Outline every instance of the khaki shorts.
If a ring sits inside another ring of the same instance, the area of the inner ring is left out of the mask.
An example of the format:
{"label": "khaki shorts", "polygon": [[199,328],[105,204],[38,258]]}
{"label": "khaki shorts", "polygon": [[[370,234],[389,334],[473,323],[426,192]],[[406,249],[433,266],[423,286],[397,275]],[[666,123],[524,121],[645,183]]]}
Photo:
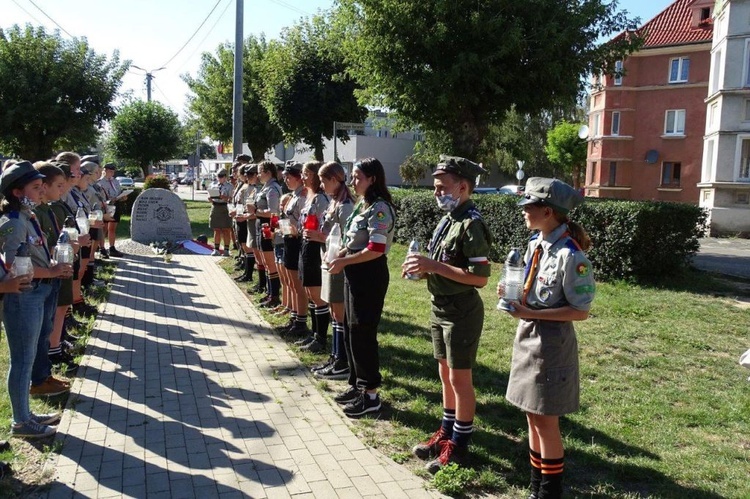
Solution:
{"label": "khaki shorts", "polygon": [[471,369],[475,362],[483,326],[484,312],[484,305],[477,291],[473,290],[455,295],[433,297],[430,319],[432,340],[435,359],[446,359],[448,366],[452,369]]}

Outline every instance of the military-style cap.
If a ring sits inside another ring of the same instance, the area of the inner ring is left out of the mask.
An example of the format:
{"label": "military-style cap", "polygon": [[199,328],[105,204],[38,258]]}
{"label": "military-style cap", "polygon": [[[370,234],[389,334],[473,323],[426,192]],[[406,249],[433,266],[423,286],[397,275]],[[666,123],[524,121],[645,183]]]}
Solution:
{"label": "military-style cap", "polygon": [[465,158],[453,156],[441,155],[435,170],[432,175],[437,176],[447,173],[451,173],[463,178],[474,181],[478,175],[484,174],[488,173],[480,165]]}
{"label": "military-style cap", "polygon": [[226,177],[227,175],[226,171],[222,169],[217,173],[217,177]]}
{"label": "military-style cap", "polygon": [[303,166],[301,162],[294,160],[287,160],[285,164],[284,168],[282,172],[284,174],[291,173],[300,176]]}
{"label": "military-style cap", "polygon": [[566,214],[583,201],[583,196],[571,186],[557,179],[538,177],[530,177],[526,183],[524,198],[517,203],[520,206],[538,203],[549,206],[556,210]]}
{"label": "military-style cap", "polygon": [[98,165],[100,162],[98,155],[86,155],[82,157],[81,158],[81,162],[90,162],[95,163]]}
{"label": "military-style cap", "polygon": [[92,173],[94,170],[98,168],[98,164],[95,163],[91,161],[83,161],[81,165],[81,170],[85,169],[88,173]]}
{"label": "military-style cap", "polygon": [[251,161],[251,157],[249,155],[245,154],[240,154],[234,159],[239,162],[248,163]]}
{"label": "military-style cap", "polygon": [[71,177],[71,171],[70,166],[67,162],[63,161],[57,161],[57,160],[49,162],[63,171],[66,177]]}
{"label": "military-style cap", "polygon": [[91,173],[90,169],[82,165],[81,164],[80,172],[81,176],[90,175]]}
{"label": "military-style cap", "polygon": [[34,180],[46,178],[45,176],[37,171],[29,161],[20,161],[11,165],[4,170],[0,179],[0,193],[7,194],[10,188],[18,187],[22,187]]}
{"label": "military-style cap", "polygon": [[257,166],[256,164],[245,164],[243,168],[243,174],[248,175],[257,175],[258,171]]}
{"label": "military-style cap", "polygon": [[117,168],[115,164],[110,162],[104,165],[104,168],[108,170],[116,170]]}

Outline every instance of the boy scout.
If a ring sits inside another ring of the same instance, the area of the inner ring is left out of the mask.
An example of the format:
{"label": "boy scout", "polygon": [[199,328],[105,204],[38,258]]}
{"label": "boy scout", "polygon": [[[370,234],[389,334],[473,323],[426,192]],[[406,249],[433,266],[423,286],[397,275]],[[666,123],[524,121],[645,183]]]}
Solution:
{"label": "boy scout", "polygon": [[410,255],[402,266],[403,274],[421,274],[427,278],[429,290],[432,296],[432,306],[430,319],[434,356],[437,360],[442,387],[444,415],[441,426],[429,440],[414,447],[413,453],[421,459],[436,458],[425,465],[429,472],[434,473],[451,462],[462,463],[467,455],[469,441],[472,433],[476,402],[472,378],[472,367],[475,361],[483,324],[484,308],[476,288],[486,286],[490,272],[488,257],[491,241],[491,236],[480,214],[470,199],[478,175],[486,172],[477,164],[460,157],[442,156],[434,174],[434,193],[438,206],[446,212],[434,232],[428,248],[429,256]]}

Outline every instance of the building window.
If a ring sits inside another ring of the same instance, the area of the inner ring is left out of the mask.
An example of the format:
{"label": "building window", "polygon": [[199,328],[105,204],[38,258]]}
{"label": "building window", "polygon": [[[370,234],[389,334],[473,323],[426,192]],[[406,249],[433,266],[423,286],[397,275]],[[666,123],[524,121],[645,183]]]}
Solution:
{"label": "building window", "polygon": [[685,135],[685,110],[667,110],[665,114],[665,124],[664,135]]}
{"label": "building window", "polygon": [[710,182],[711,180],[713,168],[714,142],[714,140],[710,140],[706,142],[706,149],[702,172],[702,182]]}
{"label": "building window", "polygon": [[598,164],[596,161],[592,162],[591,163],[588,181],[589,185],[596,183],[597,175],[597,168]]}
{"label": "building window", "polygon": [[702,23],[708,21],[711,17],[711,9],[710,7],[706,7],[701,9],[700,14],[700,22]]}
{"label": "building window", "polygon": [[675,58],[670,60],[670,66],[669,83],[684,83],[688,81],[689,74],[690,58]]}
{"label": "building window", "polygon": [[617,174],[616,176],[617,168],[617,162],[613,161],[609,163],[609,174],[608,185],[611,186],[615,186],[616,184],[616,180]]}
{"label": "building window", "polygon": [[620,133],[620,112],[616,111],[612,112],[611,133],[612,136],[618,136]]}
{"label": "building window", "polygon": [[593,115],[592,120],[592,133],[593,137],[597,137],[601,136],[601,128],[600,120],[601,122],[601,117],[600,113],[597,113]]}
{"label": "building window", "polygon": [[721,72],[722,54],[720,50],[714,54],[713,64],[711,68],[712,73],[711,78],[711,94],[716,93],[719,89],[719,84]]}
{"label": "building window", "polygon": [[680,177],[681,163],[677,162],[664,162],[662,165],[662,180],[661,185],[664,187],[680,187]]}
{"label": "building window", "polygon": [[743,204],[745,205],[750,204],[750,193],[748,192],[736,192],[735,197],[735,204]]}
{"label": "building window", "polygon": [[623,61],[619,60],[615,62],[615,74],[614,79],[613,81],[615,86],[619,86],[622,85],[622,79]]}
{"label": "building window", "polygon": [[745,45],[744,70],[744,86],[746,87],[750,86],[750,39],[746,39]]}
{"label": "building window", "polygon": [[716,119],[718,111],[718,103],[714,103],[710,105],[709,112],[708,121],[709,129],[713,129],[714,126],[716,122]]}
{"label": "building window", "polygon": [[743,139],[741,147],[741,153],[738,178],[742,181],[750,181],[750,139]]}
{"label": "building window", "polygon": [[744,121],[750,121],[750,99],[746,99],[745,101],[744,116]]}

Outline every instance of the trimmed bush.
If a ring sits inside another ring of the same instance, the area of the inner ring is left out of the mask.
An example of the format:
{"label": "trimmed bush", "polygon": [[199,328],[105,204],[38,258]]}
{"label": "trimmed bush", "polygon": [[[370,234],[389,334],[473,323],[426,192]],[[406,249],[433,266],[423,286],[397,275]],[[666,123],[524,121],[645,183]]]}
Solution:
{"label": "trimmed bush", "polygon": [[140,195],[143,189],[135,187],[132,193],[128,196],[124,202],[123,212],[122,213],[128,216],[131,214],[133,205],[138,196]]}
{"label": "trimmed bush", "polygon": [[[571,219],[582,224],[592,238],[593,246],[588,253],[599,279],[637,279],[669,276],[688,264],[699,248],[699,239],[705,235],[707,215],[705,210],[690,204],[644,201],[589,200],[571,213]],[[473,197],[494,238],[494,244],[490,254],[490,260],[501,262],[512,247],[525,248],[530,235],[524,224],[521,208],[516,205],[518,197],[503,195],[478,195]],[[431,191],[400,190],[392,193],[397,212],[396,240],[405,244],[415,237],[425,248],[443,213],[437,207]]]}
{"label": "trimmed bush", "polygon": [[171,189],[171,183],[167,177],[163,175],[149,175],[145,180],[143,189],[156,188],[161,188],[169,190]]}

